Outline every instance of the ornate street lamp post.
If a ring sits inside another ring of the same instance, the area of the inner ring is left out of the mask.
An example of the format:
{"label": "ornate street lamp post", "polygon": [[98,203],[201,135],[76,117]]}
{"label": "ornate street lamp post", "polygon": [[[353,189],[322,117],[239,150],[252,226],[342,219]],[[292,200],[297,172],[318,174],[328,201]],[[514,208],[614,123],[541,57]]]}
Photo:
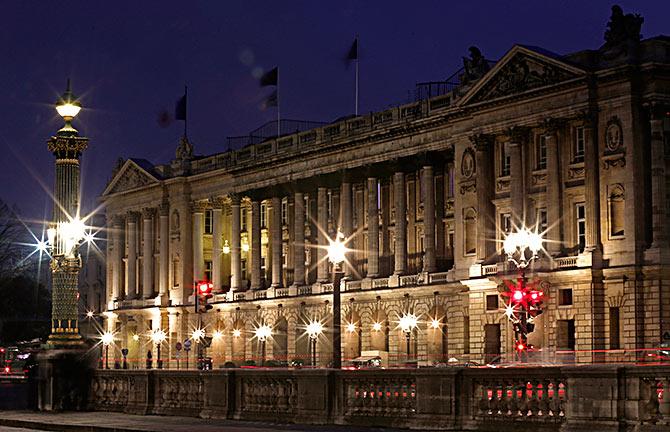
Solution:
{"label": "ornate street lamp post", "polygon": [[161,349],[161,345],[167,338],[165,331],[161,329],[156,329],[151,334],[151,338],[152,342],[156,344],[157,352],[157,368],[162,370]]}
{"label": "ornate street lamp post", "polygon": [[259,348],[260,354],[260,364],[261,366],[265,363],[266,349],[266,342],[268,338],[272,336],[272,330],[267,324],[262,324],[256,328],[254,332],[256,337],[260,344]]}
{"label": "ornate street lamp post", "polygon": [[414,330],[418,324],[418,318],[413,313],[405,312],[401,317],[399,321],[399,325],[401,330],[405,335],[406,339],[406,350],[407,360],[409,361],[411,354],[411,335]]}
{"label": "ornate street lamp post", "polygon": [[105,355],[104,353],[105,358],[104,367],[105,369],[109,369],[108,361],[109,359],[109,348],[110,344],[112,344],[114,340],[114,336],[113,333],[109,332],[104,332],[101,336],[101,341],[103,345],[105,350]]}
{"label": "ornate street lamp post", "polygon": [[338,231],[334,240],[329,240],[329,245],[327,249],[328,260],[333,264],[333,337],[332,360],[332,367],[336,369],[340,369],[342,364],[341,355],[341,295],[340,286],[343,275],[342,264],[346,259],[347,248],[343,241],[344,235]]}
{"label": "ornate street lamp post", "polygon": [[535,325],[528,321],[533,317],[532,313],[537,314],[544,294],[540,291],[528,291],[525,269],[532,261],[537,258],[537,254],[542,250],[543,239],[540,235],[526,228],[510,233],[504,240],[503,249],[508,258],[518,269],[517,284],[510,286],[510,302],[506,307],[505,313],[514,324],[515,340],[516,349],[520,357],[527,348],[527,336]]}
{"label": "ornate street lamp post", "polygon": [[48,149],[56,157],[53,218],[47,231],[49,244],[52,254],[52,258],[50,266],[52,274],[52,302],[51,333],[48,339],[48,345],[58,348],[77,347],[83,345],[78,326],[78,277],[82,264],[78,249],[79,244],[85,235],[85,224],[79,219],[80,189],[80,156],[87,147],[88,139],[79,135],[77,130],[73,128],[72,121],[81,109],[81,105],[71,91],[68,79],[67,89],[57,102],[56,109],[66,123],[48,142]]}
{"label": "ornate street lamp post", "polygon": [[316,367],[316,351],[317,341],[318,337],[322,334],[323,330],[323,325],[318,321],[313,320],[308,323],[306,330],[308,336],[310,341],[311,363],[312,367]]}

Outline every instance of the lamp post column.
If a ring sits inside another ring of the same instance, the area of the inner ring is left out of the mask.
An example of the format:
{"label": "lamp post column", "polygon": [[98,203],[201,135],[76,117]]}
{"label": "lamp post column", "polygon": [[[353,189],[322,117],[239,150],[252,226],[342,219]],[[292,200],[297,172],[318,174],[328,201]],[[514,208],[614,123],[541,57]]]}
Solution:
{"label": "lamp post column", "polygon": [[71,91],[69,80],[67,89],[56,105],[57,112],[63,117],[65,124],[48,142],[48,149],[55,157],[55,179],[53,215],[51,227],[57,230],[53,239],[51,267],[52,275],[52,302],[51,333],[48,339],[48,344],[57,347],[79,347],[82,342],[78,327],[78,278],[81,267],[81,261],[78,250],[78,238],[73,244],[58,231],[63,225],[79,218],[80,163],[79,158],[88,145],[88,139],[79,135],[77,130],[73,128],[71,122],[81,108]]}

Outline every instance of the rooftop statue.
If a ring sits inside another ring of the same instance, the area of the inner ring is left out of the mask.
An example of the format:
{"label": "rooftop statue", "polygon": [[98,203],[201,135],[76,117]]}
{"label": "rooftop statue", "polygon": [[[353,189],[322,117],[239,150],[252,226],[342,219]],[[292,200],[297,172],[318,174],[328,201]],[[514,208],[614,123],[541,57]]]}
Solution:
{"label": "rooftop statue", "polygon": [[479,49],[475,46],[471,46],[469,49],[470,57],[463,57],[464,71],[459,77],[461,84],[469,84],[481,78],[485,73],[489,71],[490,67],[487,61],[484,57]]}
{"label": "rooftop statue", "polygon": [[625,14],[620,6],[616,5],[612,6],[612,13],[604,36],[605,42],[603,48],[605,52],[605,57],[610,59],[624,55],[628,56],[634,53],[634,49],[641,38],[641,25],[645,19],[638,14]]}

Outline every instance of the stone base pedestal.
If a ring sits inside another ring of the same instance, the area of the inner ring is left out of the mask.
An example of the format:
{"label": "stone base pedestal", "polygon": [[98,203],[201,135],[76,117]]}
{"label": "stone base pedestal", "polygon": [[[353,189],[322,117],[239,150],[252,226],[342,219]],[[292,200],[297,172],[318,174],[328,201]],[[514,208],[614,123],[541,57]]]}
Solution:
{"label": "stone base pedestal", "polygon": [[400,277],[401,275],[394,274],[389,277],[388,287],[389,285],[390,289],[392,287],[399,287],[400,285]]}
{"label": "stone base pedestal", "polygon": [[47,349],[38,355],[39,370],[38,383],[38,409],[42,411],[54,411],[83,410],[87,408],[89,386],[96,359],[85,349]]}

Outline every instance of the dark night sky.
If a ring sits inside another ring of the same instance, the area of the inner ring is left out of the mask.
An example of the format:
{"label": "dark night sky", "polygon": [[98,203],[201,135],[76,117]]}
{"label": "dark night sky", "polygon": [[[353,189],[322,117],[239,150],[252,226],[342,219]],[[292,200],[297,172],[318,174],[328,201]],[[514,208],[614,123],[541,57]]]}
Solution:
{"label": "dark night sky", "polygon": [[[353,112],[353,69],[345,69],[343,59],[356,33],[360,35],[361,112],[384,109],[390,105],[405,102],[416,81],[442,80],[459,68],[470,44],[478,45],[487,58],[498,59],[515,43],[541,46],[560,54],[601,46],[612,1],[371,1],[164,1],[102,2],[80,1],[37,2],[4,1],[0,31],[0,71],[4,100],[0,107],[0,199],[18,206],[25,218],[39,219],[47,215],[48,197],[41,184],[50,189],[53,182],[53,156],[47,151],[46,141],[62,124],[52,106],[69,76],[85,108],[76,120],[76,127],[92,140],[83,158],[84,205],[90,209],[104,187],[117,157],[142,157],[159,164],[171,159],[181,131],[181,121],[163,129],[158,123],[158,114],[165,109],[172,111],[186,81],[189,85],[189,134],[197,154],[208,154],[225,150],[225,136],[242,135],[274,117],[274,111],[261,111],[259,105],[267,89],[261,90],[252,74],[254,68],[280,67],[282,117],[328,121]],[[620,1],[625,13],[636,12],[645,16],[642,32],[646,38],[669,32],[670,1]]]}

